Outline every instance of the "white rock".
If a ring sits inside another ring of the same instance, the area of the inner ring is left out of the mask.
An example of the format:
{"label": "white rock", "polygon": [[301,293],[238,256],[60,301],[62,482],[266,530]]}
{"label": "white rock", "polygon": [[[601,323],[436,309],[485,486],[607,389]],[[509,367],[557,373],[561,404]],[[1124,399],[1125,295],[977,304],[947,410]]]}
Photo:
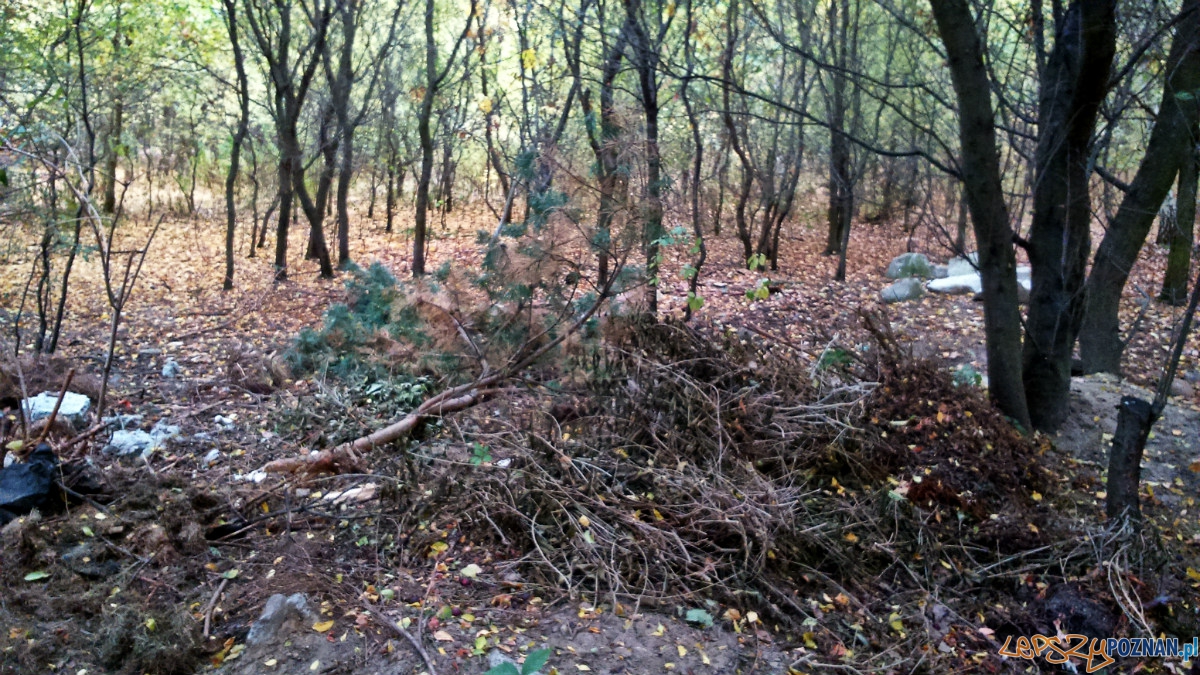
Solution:
{"label": "white rock", "polygon": [[108,445],[104,449],[105,453],[120,456],[125,456],[140,452],[145,453],[153,448],[154,440],[150,434],[140,429],[133,430],[117,430],[113,432]]}
{"label": "white rock", "polygon": [[958,276],[970,274],[977,274],[978,252],[972,252],[966,257],[956,257],[949,260],[947,264],[948,272],[947,276]]}
{"label": "white rock", "polygon": [[169,357],[163,367],[161,374],[164,379],[175,379],[180,373],[180,367],[177,361],[173,358]]}
{"label": "white rock", "polygon": [[286,597],[281,594],[274,595],[269,598],[259,618],[251,627],[246,637],[246,644],[254,645],[272,642],[291,632],[308,630],[312,624],[320,621],[320,614],[313,609],[303,594],[297,593]]}
{"label": "white rock", "polygon": [[[952,275],[942,279],[936,279],[926,283],[926,288],[932,292],[950,294],[966,294],[971,293],[978,294],[982,292],[982,282],[978,271],[969,273]],[[1019,266],[1016,271],[1017,281],[1020,288],[1019,297],[1022,302],[1028,300],[1028,292],[1031,287],[1031,271],[1029,266]],[[954,271],[954,261],[951,261],[951,271]]]}
{"label": "white rock", "polygon": [[222,457],[222,453],[217,449],[211,449],[205,456],[202,461],[202,465],[206,468],[210,467],[218,463]]}
{"label": "white rock", "polygon": [[949,294],[965,294],[982,292],[982,284],[980,276],[976,273],[955,275],[929,281],[926,287],[930,292]]}
{"label": "white rock", "polygon": [[[57,415],[56,419],[64,421],[76,430],[81,430],[87,427],[87,414],[90,409],[90,399],[85,395],[68,391],[64,396]],[[28,420],[34,422],[49,417],[53,410],[58,398],[58,392],[44,392],[36,396],[22,401],[22,408],[25,412]]]}
{"label": "white rock", "polygon": [[923,296],[925,291],[924,287],[921,281],[916,278],[911,277],[902,279],[883,289],[880,294],[881,299],[886,303],[894,303],[917,299]]}

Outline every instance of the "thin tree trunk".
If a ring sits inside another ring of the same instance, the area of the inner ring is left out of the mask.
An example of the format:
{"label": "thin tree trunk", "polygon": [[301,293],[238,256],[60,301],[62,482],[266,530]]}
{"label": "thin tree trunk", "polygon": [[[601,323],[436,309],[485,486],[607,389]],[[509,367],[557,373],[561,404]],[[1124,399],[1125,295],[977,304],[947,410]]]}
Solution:
{"label": "thin tree trunk", "polygon": [[116,194],[117,174],[123,127],[124,107],[123,102],[119,97],[114,104],[113,119],[108,133],[105,168],[105,188],[103,198],[103,209],[105,213],[112,214],[116,206]]}
{"label": "thin tree trunk", "polygon": [[232,140],[230,162],[225,183],[226,213],[227,217],[225,245],[225,273],[222,290],[232,290],[234,285],[234,248],[236,221],[235,189],[239,168],[241,150],[249,128],[249,99],[248,80],[244,64],[244,58],[238,37],[236,6],[235,0],[222,0],[225,8],[227,29],[234,56],[237,79],[239,106],[239,117],[238,126]]}
{"label": "thin tree trunk", "polygon": [[1183,305],[1187,300],[1188,280],[1190,274],[1197,201],[1197,183],[1200,154],[1194,150],[1192,156],[1184,160],[1180,168],[1178,182],[1177,221],[1169,243],[1170,245],[1162,290],[1159,297],[1162,301],[1175,306]]}

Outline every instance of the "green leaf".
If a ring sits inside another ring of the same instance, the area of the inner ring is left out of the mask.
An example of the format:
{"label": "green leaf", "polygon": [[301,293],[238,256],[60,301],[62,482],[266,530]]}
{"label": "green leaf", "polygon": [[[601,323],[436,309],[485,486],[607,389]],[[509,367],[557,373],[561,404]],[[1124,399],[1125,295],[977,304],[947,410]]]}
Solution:
{"label": "green leaf", "polygon": [[9,179],[7,169],[3,168],[0,168],[0,186],[9,187]]}
{"label": "green leaf", "polygon": [[696,311],[703,307],[705,302],[703,297],[691,292],[688,293],[687,306],[692,311]]}
{"label": "green leaf", "polygon": [[520,675],[532,675],[545,666],[548,661],[551,654],[551,649],[546,648],[531,652],[526,658],[521,670]]}
{"label": "green leaf", "polygon": [[225,572],[220,576],[225,579],[231,580],[237,578],[241,571],[237,569],[232,569]]}
{"label": "green leaf", "polygon": [[24,580],[28,582],[36,581],[44,579],[49,577],[51,575],[47,572],[42,570],[32,572],[28,573],[24,576]]}
{"label": "green leaf", "polygon": [[484,675],[522,675],[515,665],[507,662],[500,664],[493,668],[487,671]]}
{"label": "green leaf", "polygon": [[714,622],[712,615],[704,609],[696,608],[688,609],[685,618],[687,622],[700,625],[706,628],[711,627]]}

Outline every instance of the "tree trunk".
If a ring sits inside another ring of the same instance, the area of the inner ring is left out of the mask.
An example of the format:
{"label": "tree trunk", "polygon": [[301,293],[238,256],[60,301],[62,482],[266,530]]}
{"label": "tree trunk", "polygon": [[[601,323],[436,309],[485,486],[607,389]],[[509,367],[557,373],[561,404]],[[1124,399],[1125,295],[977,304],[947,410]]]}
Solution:
{"label": "tree trunk", "polygon": [[412,273],[415,278],[425,275],[425,257],[429,192],[434,159],[434,151],[430,125],[433,100],[436,88],[436,44],[434,40],[434,0],[426,0],[424,22],[426,52],[425,57],[426,83],[418,114],[418,134],[421,153],[421,167],[416,196],[414,227]]}
{"label": "tree trunk", "polygon": [[346,269],[352,263],[349,248],[349,230],[350,226],[348,201],[350,186],[353,174],[353,128],[343,128],[341,167],[338,173],[338,179],[336,193],[337,236],[338,250],[338,269]]}
{"label": "tree trunk", "polygon": [[645,124],[645,143],[647,178],[647,195],[642,236],[646,260],[646,276],[648,283],[646,299],[646,312],[649,317],[657,318],[657,296],[660,283],[661,241],[663,236],[662,173],[662,162],[659,145],[658,63],[660,46],[650,34],[651,30],[640,21],[640,0],[625,0],[627,12],[634,32],[635,52],[637,56],[637,67]]}
{"label": "tree trunk", "polygon": [[929,0],[946,53],[959,107],[959,130],[963,179],[980,255],[980,272],[982,278],[989,393],[1001,411],[1028,430],[1030,419],[1021,378],[1020,361],[1020,317],[1013,236],[1002,187],[988,72],[983,60],[983,49],[968,0]]}
{"label": "tree trunk", "polygon": [[103,198],[103,209],[105,213],[112,214],[116,207],[116,195],[117,173],[123,127],[123,102],[119,97],[114,104],[112,124],[108,132],[105,168],[105,188]]}
{"label": "tree trunk", "polygon": [[1116,432],[1112,438],[1106,487],[1106,514],[1110,520],[1123,519],[1134,521],[1140,519],[1140,503],[1139,492],[1141,472],[1141,463],[1150,430],[1155,421],[1155,416],[1150,402],[1133,396],[1123,396],[1119,408]]}
{"label": "tree trunk", "polygon": [[1189,131],[1196,126],[1197,106],[1195,97],[1179,98],[1178,93],[1200,90],[1200,0],[1187,0],[1181,8],[1179,24],[1168,57],[1166,71],[1169,75],[1165,84],[1162,100],[1142,162],[1097,251],[1087,283],[1087,297],[1082,326],[1079,336],[1080,352],[1085,372],[1119,372],[1123,348],[1119,326],[1119,303],[1125,283],[1148,234],[1159,206],[1165,197],[1181,163],[1190,156],[1194,142]]}
{"label": "tree trunk", "polygon": [[[845,246],[848,242],[853,206],[853,196],[850,172],[850,156],[848,140],[845,134],[845,115],[846,111],[845,94],[846,77],[841,70],[834,69],[830,76],[832,80],[829,105],[830,155],[828,190],[829,201],[827,214],[828,232],[825,255],[843,254]],[[838,54],[846,49],[843,22],[848,21],[848,17],[839,18],[839,0],[831,0],[828,12],[830,36],[830,46],[835,61],[839,60]],[[840,256],[838,280],[844,280],[844,256]]]}
{"label": "tree trunk", "polygon": [[743,248],[745,264],[749,265],[754,252],[745,210],[753,185],[754,173],[751,161],[742,145],[740,132],[735,122],[731,106],[731,86],[733,82],[733,66],[732,62],[738,36],[738,0],[730,0],[727,15],[727,35],[726,48],[722,60],[723,76],[722,80],[723,120],[732,151],[738,156],[741,167],[740,183],[735,208],[735,227]]}
{"label": "tree trunk", "polygon": [[1200,163],[1200,154],[1194,150],[1192,156],[1183,161],[1180,168],[1178,182],[1177,222],[1171,237],[1166,270],[1164,276],[1163,286],[1159,299],[1170,305],[1179,306],[1186,302],[1190,272],[1196,210],[1198,167]]}
{"label": "tree trunk", "polygon": [[[226,214],[225,261],[225,274],[223,282],[223,290],[232,290],[234,273],[234,247],[236,223],[235,187],[239,169],[240,156],[243,143],[249,131],[249,98],[248,81],[244,63],[244,58],[238,37],[236,9],[236,0],[223,0],[227,28],[233,53],[237,78],[239,109],[239,118],[237,130],[233,136],[229,166],[225,183]],[[250,252],[253,253],[253,233]]]}
{"label": "tree trunk", "polygon": [[1023,376],[1031,421],[1036,430],[1055,431],[1067,415],[1073,349],[1083,312],[1083,289],[1090,250],[1091,205],[1089,195],[1092,141],[1098,111],[1107,91],[1107,83],[1115,49],[1115,0],[1074,1],[1057,27],[1056,41],[1042,78],[1032,224],[1027,248],[1032,269],[1032,281],[1023,353]]}

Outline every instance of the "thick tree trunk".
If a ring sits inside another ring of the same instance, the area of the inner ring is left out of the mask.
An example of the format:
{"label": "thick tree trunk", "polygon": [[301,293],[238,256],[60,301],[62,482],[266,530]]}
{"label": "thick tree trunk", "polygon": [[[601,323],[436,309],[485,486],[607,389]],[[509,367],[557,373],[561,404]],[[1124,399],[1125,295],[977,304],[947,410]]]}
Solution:
{"label": "thick tree trunk", "polygon": [[1190,158],[1185,158],[1180,167],[1178,183],[1177,222],[1169,242],[1169,252],[1162,290],[1159,299],[1168,304],[1178,306],[1186,303],[1188,288],[1188,279],[1190,275],[1197,201],[1197,184],[1200,153],[1194,152]]}
{"label": "thick tree trunk", "polygon": [[983,60],[983,49],[968,0],[929,0],[948,58],[949,66],[959,106],[959,127],[962,175],[979,251],[984,303],[987,361],[990,395],[1000,410],[1027,429],[1030,423],[1020,369],[1020,317],[1013,236],[1002,187],[988,72]]}
{"label": "thick tree trunk", "polygon": [[1097,251],[1087,283],[1087,297],[1082,326],[1079,336],[1080,352],[1085,372],[1119,372],[1123,348],[1119,326],[1119,305],[1123,289],[1133,265],[1147,237],[1157,211],[1170,188],[1179,166],[1189,156],[1194,143],[1189,132],[1196,126],[1197,104],[1195,96],[1178,97],[1179,92],[1194,92],[1200,88],[1200,0],[1187,0],[1181,8],[1181,17],[1168,58],[1168,76],[1158,114],[1141,164],[1124,198]]}
{"label": "thick tree trunk", "polygon": [[1023,377],[1032,424],[1037,430],[1055,431],[1067,414],[1073,347],[1082,316],[1087,263],[1090,252],[1091,203],[1089,198],[1090,160],[1096,118],[1105,94],[1115,48],[1115,0],[1073,1],[1058,26],[1055,44],[1042,78],[1032,224],[1027,248],[1033,273],[1023,353]]}
{"label": "thick tree trunk", "polygon": [[1106,487],[1106,513],[1110,520],[1125,519],[1133,521],[1140,519],[1140,503],[1139,492],[1142,460],[1149,433],[1156,418],[1151,403],[1143,399],[1132,396],[1123,396],[1119,408],[1116,432],[1112,438]]}

